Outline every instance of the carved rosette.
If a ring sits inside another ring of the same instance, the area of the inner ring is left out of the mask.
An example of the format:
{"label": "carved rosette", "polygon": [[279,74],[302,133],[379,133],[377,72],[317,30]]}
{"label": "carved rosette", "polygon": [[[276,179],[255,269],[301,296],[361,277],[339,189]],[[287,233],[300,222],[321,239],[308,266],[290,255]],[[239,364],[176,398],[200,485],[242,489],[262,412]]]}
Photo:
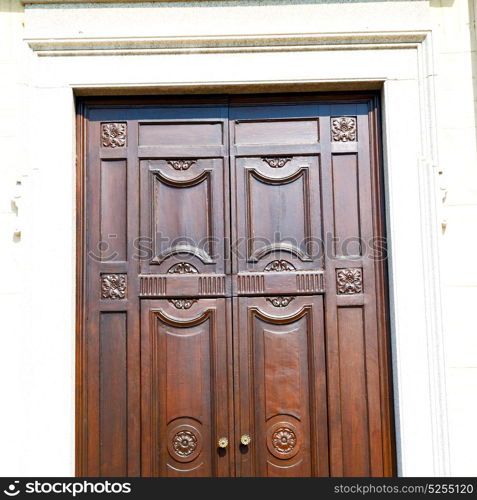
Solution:
{"label": "carved rosette", "polygon": [[191,160],[178,159],[180,160],[167,160],[167,163],[171,166],[176,170],[188,170],[193,164],[197,162],[197,160],[189,159]]}
{"label": "carved rosette", "polygon": [[103,123],[101,126],[101,142],[103,147],[109,148],[124,147],[126,144],[127,123]]}
{"label": "carved rosette", "polygon": [[345,269],[337,269],[336,274],[337,294],[357,294],[362,293],[363,286],[362,285],[362,268],[347,268]]}
{"label": "carved rosette", "polygon": [[292,300],[296,297],[284,297],[278,296],[276,297],[267,297],[267,301],[275,307],[285,307],[289,305]]}
{"label": "carved rosette", "polygon": [[331,119],[332,131],[332,140],[336,142],[351,142],[357,140],[357,121],[356,117],[336,117]]}
{"label": "carved rosette", "polygon": [[266,272],[279,272],[294,271],[296,268],[289,262],[285,260],[274,260],[267,265],[264,270]]}
{"label": "carved rosette", "polygon": [[271,168],[283,168],[290,160],[291,162],[291,157],[265,157],[261,159],[268,164]]}
{"label": "carved rosette", "polygon": [[295,432],[291,429],[287,427],[279,427],[272,435],[272,443],[274,448],[278,453],[283,454],[287,454],[291,452],[296,446],[297,440]]}
{"label": "carved rosette", "polygon": [[182,309],[186,310],[191,308],[193,304],[198,301],[195,299],[171,299],[168,301],[178,309]]}
{"label": "carved rosette", "polygon": [[172,266],[167,272],[173,274],[189,274],[198,273],[198,269],[194,266],[191,264],[185,262],[181,262]]}
{"label": "carved rosette", "polygon": [[174,451],[179,457],[184,458],[188,457],[194,453],[197,447],[198,443],[197,438],[194,433],[189,430],[181,430],[175,434],[172,440],[172,446]]}
{"label": "carved rosette", "polygon": [[200,455],[202,447],[202,438],[199,429],[191,425],[183,424],[170,429],[167,439],[167,447],[169,454],[175,461],[183,463],[191,462],[197,458]]}
{"label": "carved rosette", "polygon": [[295,425],[290,422],[284,421],[278,421],[270,427],[267,432],[267,446],[270,453],[280,460],[287,460],[295,456],[300,451],[300,445],[298,439],[298,431]]}
{"label": "carved rosette", "polygon": [[101,276],[101,298],[104,299],[116,300],[125,298],[127,289],[127,274],[106,274]]}

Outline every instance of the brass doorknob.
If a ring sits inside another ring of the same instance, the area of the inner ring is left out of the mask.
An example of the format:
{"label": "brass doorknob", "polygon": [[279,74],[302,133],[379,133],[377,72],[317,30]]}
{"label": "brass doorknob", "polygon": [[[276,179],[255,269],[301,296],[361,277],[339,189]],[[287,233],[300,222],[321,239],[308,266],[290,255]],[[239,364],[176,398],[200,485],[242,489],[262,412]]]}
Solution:
{"label": "brass doorknob", "polygon": [[251,437],[247,434],[243,434],[241,437],[240,441],[242,445],[247,446],[249,445],[251,441]]}
{"label": "brass doorknob", "polygon": [[225,449],[228,445],[228,439],[225,437],[221,437],[220,439],[219,437],[217,444],[219,448]]}

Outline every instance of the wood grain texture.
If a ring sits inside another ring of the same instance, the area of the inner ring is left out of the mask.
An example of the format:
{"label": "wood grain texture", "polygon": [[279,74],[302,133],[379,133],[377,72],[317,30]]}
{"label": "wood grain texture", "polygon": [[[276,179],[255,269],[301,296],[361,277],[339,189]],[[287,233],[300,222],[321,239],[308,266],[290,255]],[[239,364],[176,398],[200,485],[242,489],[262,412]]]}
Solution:
{"label": "wood grain texture", "polygon": [[100,175],[101,191],[100,195],[101,199],[101,213],[100,236],[104,246],[101,250],[101,254],[102,260],[109,261],[127,261],[127,166],[125,160],[111,160],[101,162]]}
{"label": "wood grain texture", "polygon": [[337,154],[332,156],[333,194],[334,218],[335,224],[334,235],[337,240],[335,247],[336,255],[341,257],[356,256],[361,255],[361,246],[359,241],[361,236],[360,225],[359,198],[360,193],[358,187],[358,171],[357,158],[355,154]]}
{"label": "wood grain texture", "polygon": [[251,434],[252,444],[241,451],[237,465],[239,474],[243,476],[291,477],[328,476],[328,460],[325,359],[322,296],[301,296],[278,308],[264,298],[239,298],[236,309],[237,315],[235,331],[239,332],[238,339],[239,376],[236,383],[240,421],[236,430],[239,434]]}
{"label": "wood grain texture", "polygon": [[100,472],[103,477],[119,477],[128,475],[127,462],[127,326],[127,313],[101,313],[100,324],[100,371],[99,375],[100,391],[100,433],[101,437],[100,452]]}
{"label": "wood grain texture", "polygon": [[143,301],[143,332],[142,343],[143,375],[143,474],[154,476],[181,477],[210,476],[231,476],[231,452],[218,453],[216,443],[220,437],[229,435],[228,406],[228,392],[229,368],[227,347],[228,339],[227,330],[226,299],[200,299],[186,309],[177,309],[169,300]]}
{"label": "wood grain texture", "polygon": [[[396,474],[386,288],[386,261],[371,255],[368,242],[385,236],[378,97],[373,94],[329,95],[294,95],[134,99],[89,99],[78,103],[77,238],[77,343],[76,472],[78,476],[351,476],[388,476]],[[226,436],[228,448],[218,448],[217,441]],[[250,444],[240,444],[241,436],[250,435]]]}

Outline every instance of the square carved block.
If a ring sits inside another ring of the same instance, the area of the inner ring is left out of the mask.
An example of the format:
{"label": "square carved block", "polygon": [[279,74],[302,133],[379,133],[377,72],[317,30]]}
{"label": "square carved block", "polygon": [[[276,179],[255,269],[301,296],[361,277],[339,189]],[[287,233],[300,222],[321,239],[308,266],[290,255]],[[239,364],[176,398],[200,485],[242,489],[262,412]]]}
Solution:
{"label": "square carved block", "polygon": [[101,123],[101,143],[102,147],[108,148],[112,148],[123,147],[126,145],[127,129],[127,123],[120,123],[110,122],[108,123]]}
{"label": "square carved block", "polygon": [[123,299],[126,297],[127,289],[127,274],[101,274],[101,299],[107,299],[114,300]]}
{"label": "square carved block", "polygon": [[343,268],[336,270],[336,279],[337,293],[340,295],[344,295],[357,294],[362,293],[363,289],[362,280],[362,268]]}
{"label": "square carved block", "polygon": [[332,138],[333,142],[353,142],[357,140],[357,117],[331,117],[331,126]]}

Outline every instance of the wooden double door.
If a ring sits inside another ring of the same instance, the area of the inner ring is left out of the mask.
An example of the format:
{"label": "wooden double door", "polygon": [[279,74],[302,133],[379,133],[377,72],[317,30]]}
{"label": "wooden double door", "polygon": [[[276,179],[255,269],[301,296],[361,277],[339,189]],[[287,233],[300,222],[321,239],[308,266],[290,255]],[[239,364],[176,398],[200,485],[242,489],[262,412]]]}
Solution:
{"label": "wooden double door", "polygon": [[79,239],[82,250],[79,260],[78,335],[77,465],[79,475],[106,476],[380,476],[393,474],[387,333],[385,307],[383,225],[377,131],[377,99],[371,95],[344,96],[279,96],[206,98],[145,101],[86,102],[79,105]]}

